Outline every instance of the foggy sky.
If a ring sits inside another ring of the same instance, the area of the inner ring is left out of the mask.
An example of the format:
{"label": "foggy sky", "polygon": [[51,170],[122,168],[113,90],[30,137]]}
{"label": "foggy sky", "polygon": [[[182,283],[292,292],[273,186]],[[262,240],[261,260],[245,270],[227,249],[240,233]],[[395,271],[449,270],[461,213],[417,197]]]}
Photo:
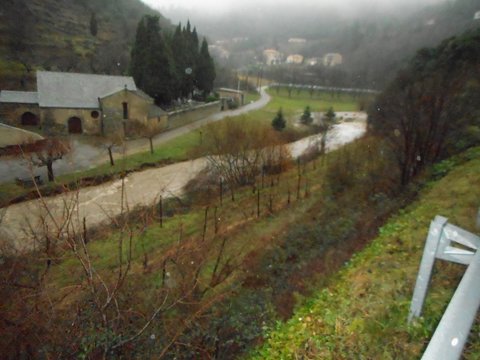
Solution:
{"label": "foggy sky", "polygon": [[167,15],[171,12],[175,13],[182,9],[194,11],[204,15],[209,14],[216,15],[240,8],[260,8],[274,6],[277,8],[283,6],[295,6],[296,8],[304,6],[336,8],[340,10],[348,10],[365,9],[365,7],[379,7],[388,10],[395,8],[401,9],[407,6],[423,6],[435,3],[444,2],[447,0],[292,0],[215,0],[142,0],[143,2]]}

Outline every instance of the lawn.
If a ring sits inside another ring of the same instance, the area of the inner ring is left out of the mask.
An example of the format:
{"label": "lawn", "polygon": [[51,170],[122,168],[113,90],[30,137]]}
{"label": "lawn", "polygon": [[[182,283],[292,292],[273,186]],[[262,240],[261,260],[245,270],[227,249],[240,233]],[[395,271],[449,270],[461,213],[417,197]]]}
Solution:
{"label": "lawn", "polygon": [[245,104],[248,104],[252,102],[256,101],[260,99],[260,94],[257,92],[250,91],[246,93],[245,100],[244,99]]}
{"label": "lawn", "polygon": [[269,124],[277,112],[281,108],[287,121],[287,128],[293,128],[300,118],[306,106],[309,106],[312,113],[318,113],[325,112],[331,107],[336,111],[348,112],[349,111],[360,111],[362,104],[368,102],[372,97],[368,95],[362,96],[354,96],[349,94],[339,93],[316,92],[311,96],[309,92],[305,90],[299,92],[296,89],[291,92],[290,98],[288,92],[285,88],[279,88],[279,90],[273,89],[267,90],[268,94],[272,97],[271,101],[262,109],[249,113],[245,117],[246,120],[261,121]]}

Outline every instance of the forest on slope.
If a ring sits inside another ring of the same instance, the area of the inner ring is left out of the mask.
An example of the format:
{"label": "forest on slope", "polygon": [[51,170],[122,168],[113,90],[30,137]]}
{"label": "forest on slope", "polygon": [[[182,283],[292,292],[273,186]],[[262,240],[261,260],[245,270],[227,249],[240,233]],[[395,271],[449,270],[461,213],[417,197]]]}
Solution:
{"label": "forest on slope", "polygon": [[121,74],[127,72],[130,55],[130,48],[134,38],[137,25],[144,14],[156,15],[160,17],[160,27],[171,28],[170,22],[156,11],[151,9],[139,0],[67,0],[63,1],[47,0],[5,0],[0,3],[0,89],[27,90],[34,88],[34,68],[59,71],[116,74]]}

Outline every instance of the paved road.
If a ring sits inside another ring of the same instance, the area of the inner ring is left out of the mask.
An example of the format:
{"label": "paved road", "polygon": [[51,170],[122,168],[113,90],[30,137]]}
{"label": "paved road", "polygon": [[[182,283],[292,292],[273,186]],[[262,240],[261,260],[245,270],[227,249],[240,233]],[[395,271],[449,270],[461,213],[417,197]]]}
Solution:
{"label": "paved road", "polygon": [[[131,208],[137,205],[147,205],[159,200],[160,195],[166,198],[171,196],[180,195],[185,184],[207,165],[207,161],[203,158],[197,160],[182,162],[167,166],[129,174],[125,179],[126,200]],[[121,179],[97,186],[80,189],[78,193],[69,193],[42,199],[59,224],[64,217],[64,204],[72,203],[78,194],[78,207],[74,210],[73,217],[80,220],[85,217],[88,225],[99,225],[114,216],[119,214],[121,210]],[[28,230],[30,226],[40,232],[39,218],[47,212],[39,199],[12,205],[4,209],[0,209],[3,213],[3,219],[0,225],[0,238],[19,249],[26,249],[33,247],[32,237]],[[327,140],[327,148],[337,147],[362,135],[365,131],[365,122],[360,120],[352,122],[346,122],[335,126]],[[315,143],[315,139],[306,138],[290,145],[292,152],[300,153],[309,146]]]}
{"label": "paved road", "polygon": [[[60,160],[54,162],[54,173],[58,175],[85,170],[104,163],[108,162],[108,156],[107,152],[98,142],[97,137],[71,136],[71,143],[73,151]],[[266,92],[264,87],[260,90],[261,98],[257,101],[237,109],[228,111],[223,111],[212,115],[190,124],[157,135],[154,139],[154,147],[162,144],[174,138],[187,133],[207,124],[208,123],[218,121],[230,116],[237,116],[263,107],[270,101],[270,97]],[[15,177],[23,177],[30,178],[32,169],[35,175],[40,175],[46,179],[46,168],[36,168],[30,169],[29,161],[16,158],[4,158],[0,160],[0,182],[14,181]],[[149,142],[145,139],[136,139],[127,141],[126,148],[126,154],[128,155],[149,150]],[[118,148],[114,150],[118,156],[123,153],[123,149]]]}

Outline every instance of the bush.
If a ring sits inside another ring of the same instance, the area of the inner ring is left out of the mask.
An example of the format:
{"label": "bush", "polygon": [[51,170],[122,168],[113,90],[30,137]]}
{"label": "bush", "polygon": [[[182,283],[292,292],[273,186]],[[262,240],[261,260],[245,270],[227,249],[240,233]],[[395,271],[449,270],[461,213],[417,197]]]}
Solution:
{"label": "bush", "polygon": [[284,118],[282,108],[280,108],[275,117],[272,121],[272,127],[277,131],[282,131],[286,126],[286,122]]}
{"label": "bush", "polygon": [[310,108],[311,107],[307,106],[304,111],[304,112],[301,117],[301,122],[306,125],[310,125],[312,123],[313,119],[312,115],[311,114]]}

